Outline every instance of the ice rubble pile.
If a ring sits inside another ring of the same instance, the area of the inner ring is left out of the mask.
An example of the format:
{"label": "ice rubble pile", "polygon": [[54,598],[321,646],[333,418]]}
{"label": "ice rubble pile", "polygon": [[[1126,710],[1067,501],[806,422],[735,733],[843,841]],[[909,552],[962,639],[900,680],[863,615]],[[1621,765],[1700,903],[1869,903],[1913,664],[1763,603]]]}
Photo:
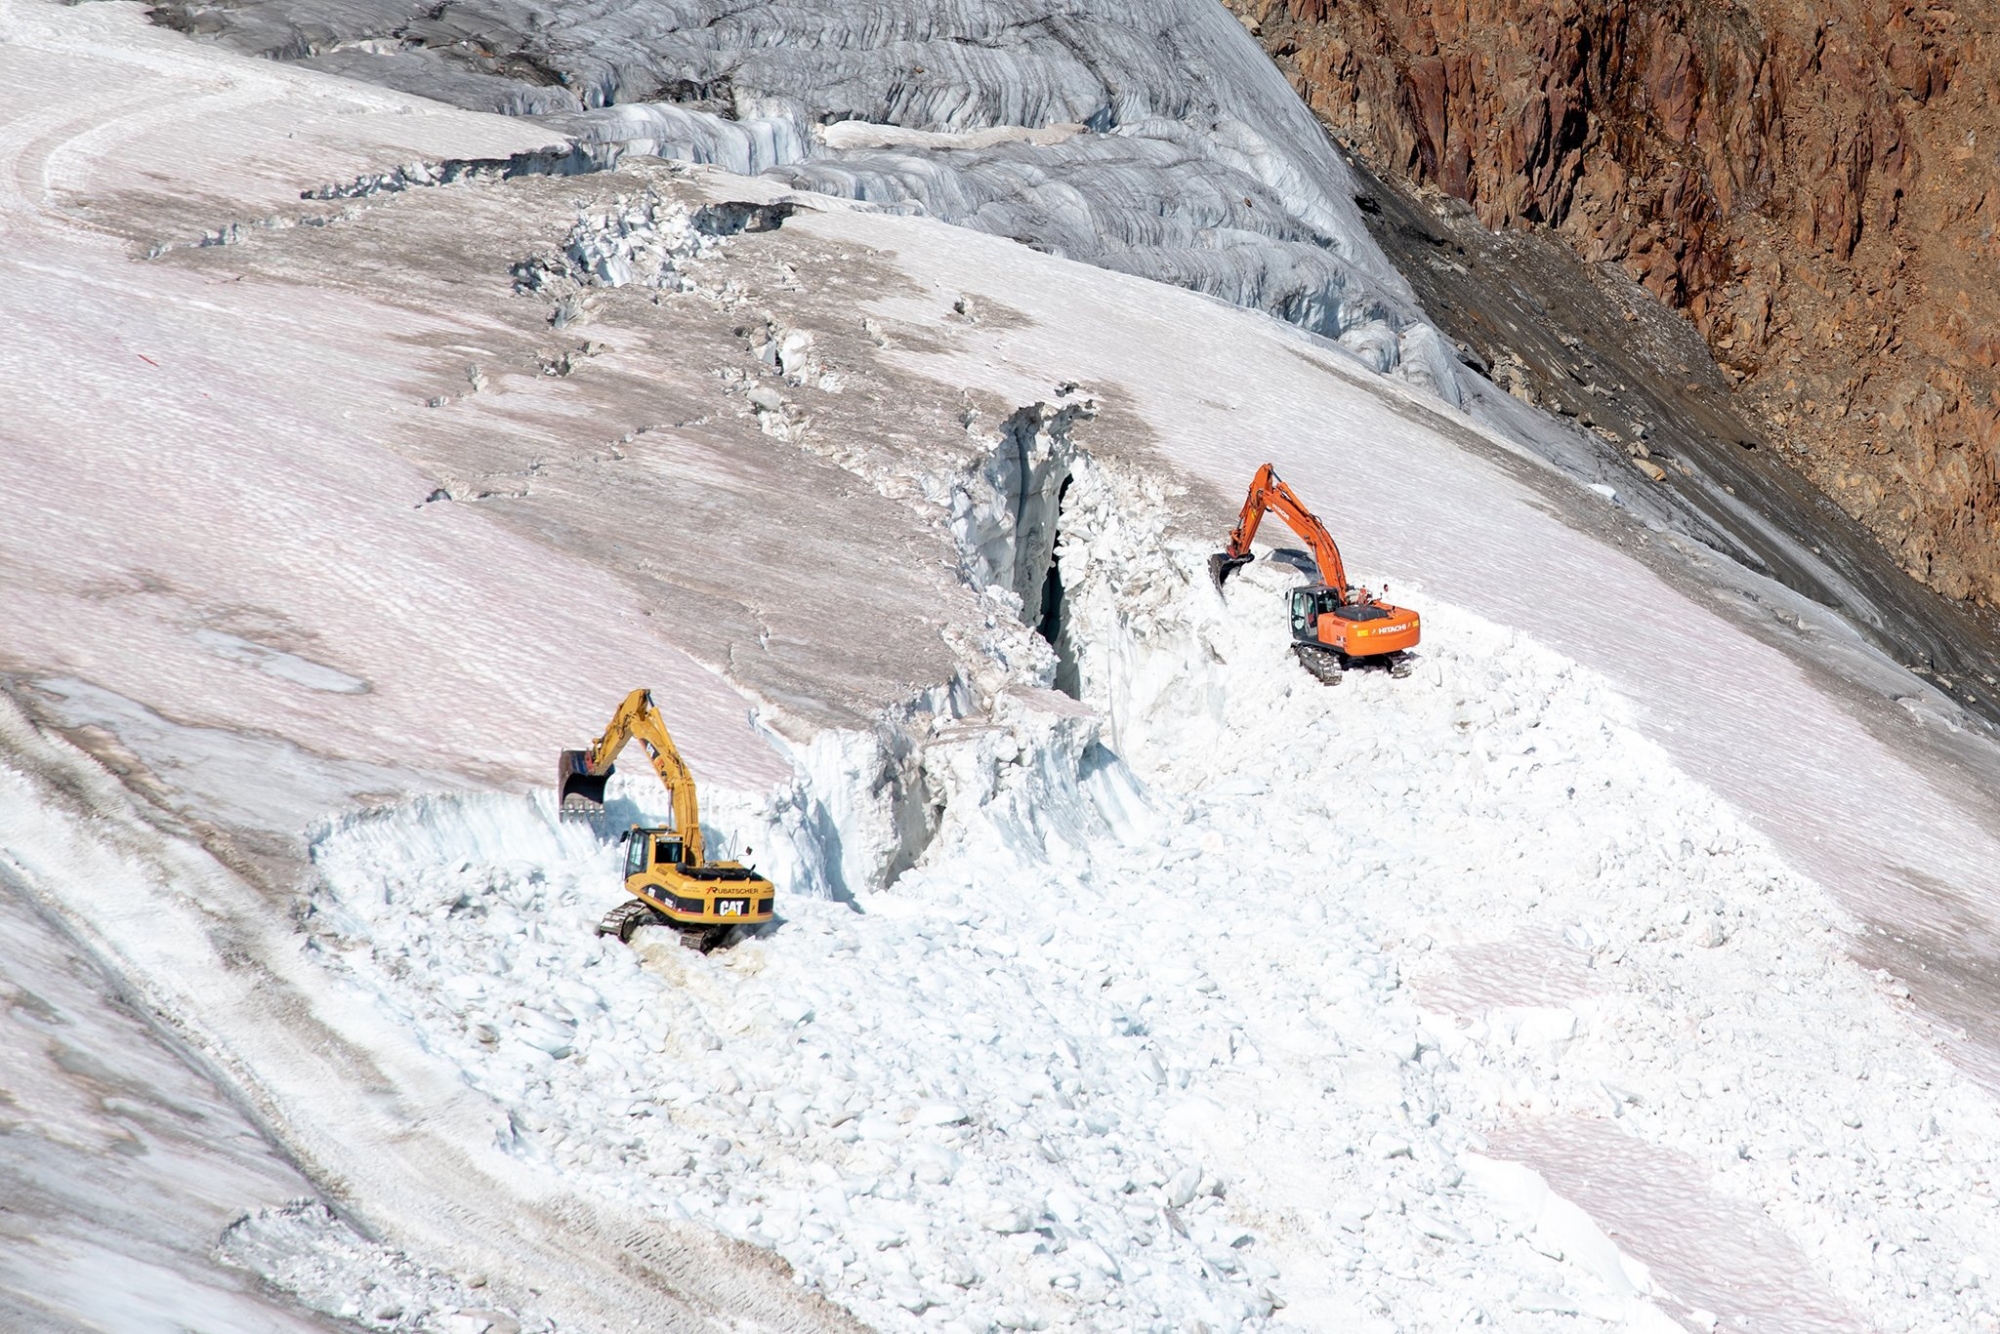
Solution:
{"label": "ice rubble pile", "polygon": [[261,1209],[240,1218],[223,1233],[218,1251],[227,1262],[243,1267],[313,1310],[382,1334],[556,1334],[556,1325],[542,1317],[518,1313],[480,1292],[457,1278],[415,1263],[400,1254],[362,1238],[320,1201],[302,1200],[280,1208]]}
{"label": "ice rubble pile", "polygon": [[689,207],[650,188],[636,196],[617,196],[608,210],[580,212],[559,253],[533,255],[512,266],[516,291],[556,295],[559,299],[585,286],[617,288],[632,284],[669,291],[694,291],[697,285],[687,268],[722,244],[721,238],[703,226]]}
{"label": "ice rubble pile", "polygon": [[480,109],[535,116],[603,156],[632,151],[715,164],[743,175],[767,172],[803,188],[923,213],[1091,263],[1171,282],[1284,317],[1356,347],[1374,364],[1458,401],[1456,361],[1423,321],[1408,286],[1370,239],[1354,201],[1352,177],[1311,114],[1239,22],[1211,0],[1078,0],[1056,7],[1024,0],[855,6],[838,0],[803,0],[747,7],[716,0],[539,7],[512,0],[442,10],[410,0],[362,5],[352,0],[181,0],[160,10],[170,21],[250,49]]}
{"label": "ice rubble pile", "polygon": [[[1053,669],[1044,652],[935,720],[920,763],[942,812],[917,866],[854,904],[787,896],[778,930],[706,957],[648,930],[631,950],[593,938],[591,924],[619,896],[616,850],[551,821],[547,806],[489,797],[435,802],[344,821],[318,838],[313,947],[352,989],[490,1096],[496,1142],[579,1187],[630,1199],[777,1251],[810,1283],[883,1329],[1256,1326],[1281,1313],[1323,1328],[1391,1311],[1407,1327],[1460,1328],[1487,1317],[1524,1329],[1578,1314],[1654,1325],[1706,1297],[1672,1254],[1715,1254],[1698,1216],[1660,1219],[1669,1254],[1650,1273],[1599,1236],[1587,1247],[1502,1191],[1478,1153],[1515,1122],[1556,1127],[1587,1117],[1682,1159],[1789,1230],[1796,1273],[1770,1277],[1772,1310],[1800,1283],[1837,1293],[1875,1324],[1959,1328],[1999,1310],[1968,1265],[2000,1244],[1992,1211],[1949,1207],[1969,1179],[1989,1184],[2000,1133],[1988,1104],[1908,1036],[1831,934],[1823,902],[1622,722],[1616,698],[1551,653],[1399,588],[1426,616],[1424,663],[1407,681],[1360,673],[1328,691],[1290,661],[1277,566],[1254,566],[1216,600],[1192,551],[1173,555],[1157,493],[1078,460],[1059,545],[1087,708],[1038,687]],[[1559,984],[1520,985],[1555,960]]]}

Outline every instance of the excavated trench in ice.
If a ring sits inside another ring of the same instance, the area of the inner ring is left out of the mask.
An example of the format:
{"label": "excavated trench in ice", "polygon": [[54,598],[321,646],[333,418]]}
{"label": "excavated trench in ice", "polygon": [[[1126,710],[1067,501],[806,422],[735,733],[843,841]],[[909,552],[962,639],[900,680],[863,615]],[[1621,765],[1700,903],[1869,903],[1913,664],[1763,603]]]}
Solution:
{"label": "excavated trench in ice", "polygon": [[[1616,696],[1552,653],[1401,586],[1396,598],[1425,612],[1427,641],[1409,679],[1356,671],[1328,690],[1293,664],[1280,592],[1297,574],[1263,561],[1214,595],[1198,552],[1171,541],[1155,484],[1099,466],[1069,440],[1079,416],[1038,409],[980,469],[934,484],[992,613],[957,682],[872,736],[826,735],[800,754],[795,788],[763,797],[703,790],[715,838],[753,853],[785,891],[776,928],[705,957],[650,929],[628,948],[593,936],[594,922],[621,897],[615,844],[553,818],[547,798],[444,798],[334,821],[318,832],[309,946],[353,993],[408,1029],[492,1102],[497,1149],[598,1191],[771,1248],[811,1284],[880,1328],[1228,1328],[1289,1320],[1308,1327],[1459,1328],[1488,1317],[1515,1329],[1573,1328],[1576,1315],[1662,1327],[1694,1306],[1768,1330],[1844,1329],[1913,1318],[1956,1327],[1986,1308],[1976,1275],[1957,1293],[1918,1280],[1997,1252],[1992,1210],[1916,1214],[1915,1202],[1989,1172],[2000,1135],[1984,1100],[1912,1036],[1843,951],[1827,904],[1626,724]],[[1532,1165],[1573,1139],[1604,1159],[1676,1164],[1688,1198],[1615,1245],[1586,1218],[1618,1202],[1553,1196]],[[1060,570],[1080,702],[1053,690],[1058,655],[1022,622],[1045,570],[1044,529]],[[660,794],[614,784],[614,819],[657,810]]]}

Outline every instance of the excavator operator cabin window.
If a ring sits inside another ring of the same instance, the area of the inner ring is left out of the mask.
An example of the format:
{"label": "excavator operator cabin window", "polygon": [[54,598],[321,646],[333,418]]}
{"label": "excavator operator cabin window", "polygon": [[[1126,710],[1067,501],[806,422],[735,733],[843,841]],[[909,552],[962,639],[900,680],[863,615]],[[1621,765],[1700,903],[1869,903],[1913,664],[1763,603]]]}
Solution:
{"label": "excavator operator cabin window", "polygon": [[646,866],[647,845],[649,840],[645,834],[634,834],[629,841],[626,873],[629,877],[643,872]]}
{"label": "excavator operator cabin window", "polygon": [[680,840],[661,837],[655,845],[655,865],[679,864],[683,858],[683,846]]}
{"label": "excavator operator cabin window", "polygon": [[1312,628],[1315,598],[1310,590],[1295,590],[1292,595],[1292,627],[1295,634],[1301,635],[1309,633]]}

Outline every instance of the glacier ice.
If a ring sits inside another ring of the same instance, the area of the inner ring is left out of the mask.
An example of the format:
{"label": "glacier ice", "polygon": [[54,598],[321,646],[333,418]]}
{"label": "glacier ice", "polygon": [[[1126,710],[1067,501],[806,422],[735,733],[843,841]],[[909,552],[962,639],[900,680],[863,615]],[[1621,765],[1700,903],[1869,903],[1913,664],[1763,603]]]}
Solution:
{"label": "glacier ice", "polygon": [[1365,231],[1347,167],[1311,114],[1239,22],[1210,0],[1075,0],[1056,6],[1017,0],[854,6],[819,0],[741,8],[713,0],[672,5],[598,4],[540,8],[507,1],[449,8],[342,0],[268,0],[248,5],[169,4],[165,20],[270,55],[483,110],[535,117],[606,161],[634,152],[716,165],[739,174],[766,173],[792,186],[984,230],[1048,252],[1178,285],[1270,313],[1352,346],[1369,364],[1458,401],[1456,364],[1424,320],[1408,285]]}

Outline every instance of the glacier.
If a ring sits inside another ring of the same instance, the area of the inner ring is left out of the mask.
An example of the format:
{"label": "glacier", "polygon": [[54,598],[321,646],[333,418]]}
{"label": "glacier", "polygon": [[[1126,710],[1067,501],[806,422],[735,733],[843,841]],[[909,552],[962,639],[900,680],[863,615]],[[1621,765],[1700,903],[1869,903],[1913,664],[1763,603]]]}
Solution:
{"label": "glacier", "polygon": [[[7,876],[247,1118],[265,1175],[207,1216],[225,1286],[254,1277],[290,1322],[381,1329],[1132,1327],[1575,1328],[1992,1326],[1995,1039],[1974,949],[1994,911],[1991,746],[1952,701],[1890,664],[1838,617],[1568,482],[1470,414],[1265,314],[911,213],[692,164],[634,158],[588,176],[470,170],[439,186],[328,193],[327,182],[422,178],[425,162],[501,162],[547,147],[547,128],[186,40],[127,7],[14,2],[0,47],[0,271],[27,316],[0,331],[0,577],[5,583],[0,829]],[[588,934],[617,889],[599,833],[548,819],[548,765],[634,683],[652,685],[700,778],[713,833],[780,879],[784,923],[710,957],[647,937],[626,951]],[[1263,560],[1218,597],[1202,565],[1265,457],[1333,521],[1357,574],[1425,613],[1431,636],[1415,674],[1317,687],[1290,663],[1278,613],[1290,568]],[[77,1216],[49,1207],[20,1227],[60,1237]],[[1036,612],[1051,563],[1064,596],[1053,626]],[[38,1128],[7,1147],[61,1161]]]}
{"label": "glacier", "polygon": [[605,164],[629,153],[687,160],[990,232],[1053,254],[1173,283],[1274,314],[1344,343],[1379,371],[1396,373],[1457,403],[1459,368],[1363,225],[1345,161],[1240,23],[1207,0],[1135,5],[1122,0],[855,7],[839,4],[620,6],[455,5],[434,15],[431,6],[281,3],[168,5],[160,20],[241,48],[473,108],[529,117]]}
{"label": "glacier", "polygon": [[[246,4],[178,0],[150,11],[156,21],[271,58],[522,119],[552,142],[506,161],[505,171],[597,171],[630,155],[663,155],[985,231],[1054,254],[1188,288],[1287,320],[1334,341],[1364,364],[1461,408],[1503,440],[1667,533],[1698,542],[1840,614],[1880,650],[2000,723],[2000,697],[1984,677],[2000,640],[1982,620],[1912,584],[1873,538],[1722,424],[1683,437],[1669,460],[1672,483],[1649,482],[1622,449],[1590,430],[1591,412],[1566,421],[1525,407],[1484,376],[1479,357],[1438,332],[1363,221],[1361,201],[1381,213],[1383,186],[1359,176],[1241,24],[1215,1],[903,4],[856,9],[834,3],[535,6],[267,0]],[[1442,271],[1456,263],[1423,207],[1391,200],[1378,225],[1404,241],[1403,263]],[[1513,305],[1482,317],[1504,323],[1539,300],[1515,283]],[[448,178],[457,165],[415,163],[415,180]],[[1600,417],[1621,399],[1622,392],[1594,401]]]}

